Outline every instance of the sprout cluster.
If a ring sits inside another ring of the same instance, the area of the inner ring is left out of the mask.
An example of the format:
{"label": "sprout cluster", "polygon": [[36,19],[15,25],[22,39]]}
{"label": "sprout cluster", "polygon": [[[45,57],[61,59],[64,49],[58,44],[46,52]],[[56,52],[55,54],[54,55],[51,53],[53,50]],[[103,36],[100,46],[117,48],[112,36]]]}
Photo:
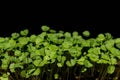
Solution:
{"label": "sprout cluster", "polygon": [[[51,29],[47,26],[42,26],[41,28],[43,32],[41,34],[37,35],[33,35],[27,36],[29,32],[27,29],[22,31],[19,33],[12,33],[10,37],[0,37],[0,79],[3,80],[8,80],[8,76],[9,77],[13,74],[17,76],[19,75],[20,76],[24,78],[29,78],[32,76],[38,76],[42,79],[44,74],[46,74],[48,78],[48,80],[53,80],[54,76],[54,79],[58,79],[64,76],[60,74],[70,74],[64,71],[65,70],[71,71],[70,70],[70,68],[74,70],[73,74],[76,75],[76,71],[79,70],[79,73],[86,74],[85,72],[89,71],[89,70],[94,68],[93,73],[96,72],[100,73],[101,68],[105,69],[107,74],[113,74],[116,68],[116,65],[118,65],[118,61],[120,61],[120,38],[118,38],[114,39],[111,35],[110,33],[100,34],[95,38],[84,39],[82,36],[88,37],[90,36],[90,32],[89,31],[85,31],[84,30],[83,35],[79,35],[79,33],[75,31],[73,33],[60,31],[56,32],[56,31]],[[63,72],[60,70],[63,69]],[[50,76],[51,73],[53,76]]]}

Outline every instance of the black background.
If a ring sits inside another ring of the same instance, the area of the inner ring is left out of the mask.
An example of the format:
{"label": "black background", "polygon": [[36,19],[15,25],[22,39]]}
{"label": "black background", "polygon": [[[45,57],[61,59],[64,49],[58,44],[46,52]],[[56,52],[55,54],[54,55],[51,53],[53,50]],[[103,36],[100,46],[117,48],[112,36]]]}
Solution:
{"label": "black background", "polygon": [[46,9],[45,7],[41,9],[42,8],[36,8],[38,9],[31,7],[26,7],[28,8],[22,7],[21,9],[21,5],[19,8],[15,8],[15,6],[8,8],[10,7],[5,8],[0,12],[2,13],[0,16],[0,36],[9,36],[14,32],[19,32],[22,30],[27,29],[25,28],[29,29],[31,35],[32,34],[40,34],[41,32],[41,27],[42,25],[46,25],[52,28],[52,29],[59,30],[68,31],[70,32],[77,31],[81,34],[84,30],[89,30],[91,33],[91,37],[95,37],[100,33],[104,33],[109,32],[115,37],[120,37],[120,33],[119,26],[120,26],[119,21],[119,10],[114,7],[111,4],[110,6],[104,7],[98,6],[100,7],[92,6],[94,7],[89,6],[85,7],[86,6],[78,7],[74,7],[76,8],[70,7],[66,7],[68,8],[62,7],[64,8],[58,7],[60,8],[54,8],[57,6],[53,6],[52,8],[47,7]]}

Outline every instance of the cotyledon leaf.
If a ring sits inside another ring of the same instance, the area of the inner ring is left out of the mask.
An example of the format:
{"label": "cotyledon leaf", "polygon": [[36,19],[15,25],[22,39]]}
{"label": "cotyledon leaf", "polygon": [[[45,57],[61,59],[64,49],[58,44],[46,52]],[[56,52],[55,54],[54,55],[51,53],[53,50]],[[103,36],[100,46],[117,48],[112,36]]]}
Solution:
{"label": "cotyledon leaf", "polygon": [[109,65],[107,68],[107,73],[111,74],[114,73],[115,69],[115,66],[113,65]]}
{"label": "cotyledon leaf", "polygon": [[49,27],[44,25],[44,26],[41,27],[42,31],[48,31],[50,28]]}
{"label": "cotyledon leaf", "polygon": [[59,78],[59,74],[55,73],[57,74],[54,74],[54,78],[57,79]]}
{"label": "cotyledon leaf", "polygon": [[32,75],[38,76],[39,75],[41,71],[40,68],[37,68]]}

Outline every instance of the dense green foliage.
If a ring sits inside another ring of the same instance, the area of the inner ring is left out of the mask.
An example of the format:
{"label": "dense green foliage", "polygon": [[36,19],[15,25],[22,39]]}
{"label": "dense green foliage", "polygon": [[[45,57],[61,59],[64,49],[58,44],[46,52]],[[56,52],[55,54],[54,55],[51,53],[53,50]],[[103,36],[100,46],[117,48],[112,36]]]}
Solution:
{"label": "dense green foliage", "polygon": [[42,26],[42,33],[38,35],[34,35],[27,36],[29,32],[27,29],[22,31],[19,33],[12,33],[10,37],[0,37],[0,79],[3,80],[8,80],[9,77],[12,80],[21,80],[27,78],[25,79],[32,80],[52,80],[56,79],[61,80],[61,79],[68,80],[72,79],[72,77],[77,80],[89,78],[94,77],[96,79],[103,80],[109,78],[107,77],[113,75],[111,78],[115,80],[119,79],[120,71],[120,38],[113,38],[111,34],[109,33],[100,34],[95,38],[90,38],[90,32],[88,31],[84,31],[82,35],[79,35],[79,33],[75,31],[73,33],[61,31],[56,32],[58,31],[53,30],[46,26]]}

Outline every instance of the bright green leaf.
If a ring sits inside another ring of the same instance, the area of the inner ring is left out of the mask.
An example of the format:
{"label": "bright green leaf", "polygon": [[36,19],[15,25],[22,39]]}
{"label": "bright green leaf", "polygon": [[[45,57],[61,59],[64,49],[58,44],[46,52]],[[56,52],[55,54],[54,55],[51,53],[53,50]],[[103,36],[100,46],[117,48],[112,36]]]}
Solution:
{"label": "bright green leaf", "polygon": [[90,60],[95,62],[99,60],[99,56],[95,54],[87,54],[87,55],[90,59]]}
{"label": "bright green leaf", "polygon": [[90,36],[90,32],[86,30],[86,31],[83,32],[83,36],[88,37]]}
{"label": "bright green leaf", "polygon": [[71,63],[69,62],[71,61],[66,61],[66,63],[68,67],[72,67]]}
{"label": "bright green leaf", "polygon": [[88,68],[82,68],[81,72],[83,73],[88,70],[86,69]]}
{"label": "bright green leaf", "polygon": [[106,60],[110,60],[110,56],[107,54],[101,54],[101,58]]}
{"label": "bright green leaf", "polygon": [[33,75],[38,76],[39,75],[41,71],[40,72],[40,68],[38,68],[34,71]]}
{"label": "bright green leaf", "polygon": [[29,32],[29,30],[27,29],[24,30],[19,33],[23,36],[27,36],[27,35]]}
{"label": "bright green leaf", "polygon": [[20,50],[16,50],[15,52],[15,56],[21,56],[22,55]]}
{"label": "bright green leaf", "polygon": [[41,62],[41,60],[34,60],[33,63],[35,66],[39,66],[39,65]]}
{"label": "bright green leaf", "polygon": [[26,73],[28,73],[24,70],[22,70],[20,74],[22,77],[26,77]]}
{"label": "bright green leaf", "polygon": [[43,26],[41,27],[42,31],[48,31],[50,28],[47,26]]}
{"label": "bright green leaf", "polygon": [[12,63],[12,65],[11,63],[9,67],[11,72],[15,72],[15,63]]}
{"label": "bright green leaf", "polygon": [[115,69],[115,66],[111,65],[107,67],[107,73],[111,74],[114,73]]}
{"label": "bright green leaf", "polygon": [[84,65],[84,60],[85,62],[86,57],[81,57],[81,58],[77,60],[77,63],[80,65]]}
{"label": "bright green leaf", "polygon": [[27,71],[27,74],[30,74],[34,72],[35,70],[36,69],[31,69]]}
{"label": "bright green leaf", "polygon": [[85,60],[84,63],[85,67],[88,67],[89,68],[93,66],[94,65],[87,60]]}
{"label": "bright green leaf", "polygon": [[104,41],[105,40],[105,36],[103,34],[99,34],[97,38],[98,41]]}
{"label": "bright green leaf", "polygon": [[76,60],[75,59],[71,59],[70,61],[72,66],[74,66],[76,64]]}
{"label": "bright green leaf", "polygon": [[58,68],[59,67],[60,67],[64,66],[60,63],[57,63]]}
{"label": "bright green leaf", "polygon": [[57,79],[59,78],[59,74],[55,73],[57,74],[54,74],[54,78]]}
{"label": "bright green leaf", "polygon": [[19,33],[12,33],[11,35],[13,39],[15,39],[19,37]]}
{"label": "bright green leaf", "polygon": [[97,61],[97,63],[102,64],[108,64],[109,62],[110,61],[103,59],[101,59]]}

